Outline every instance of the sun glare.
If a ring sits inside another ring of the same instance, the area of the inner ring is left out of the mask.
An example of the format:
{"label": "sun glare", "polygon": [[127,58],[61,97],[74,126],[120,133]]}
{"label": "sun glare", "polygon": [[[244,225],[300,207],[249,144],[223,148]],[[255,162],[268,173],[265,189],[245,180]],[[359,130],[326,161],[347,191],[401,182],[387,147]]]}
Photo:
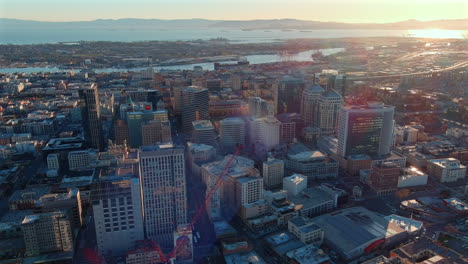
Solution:
{"label": "sun glare", "polygon": [[464,34],[468,33],[467,32],[462,30],[450,30],[432,29],[429,29],[425,30],[409,30],[409,34],[412,36],[419,38],[423,38],[442,39],[446,38],[448,39],[463,38]]}

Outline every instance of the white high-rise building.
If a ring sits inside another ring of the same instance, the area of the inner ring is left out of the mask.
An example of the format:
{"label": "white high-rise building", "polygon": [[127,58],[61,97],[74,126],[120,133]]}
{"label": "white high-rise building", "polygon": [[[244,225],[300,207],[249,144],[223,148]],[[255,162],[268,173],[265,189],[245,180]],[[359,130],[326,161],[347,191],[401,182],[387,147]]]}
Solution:
{"label": "white high-rise building", "polygon": [[275,187],[281,186],[283,181],[284,175],[284,162],[285,161],[272,158],[268,158],[268,160],[264,162],[263,163],[263,177],[264,185],[265,189],[269,189]]}
{"label": "white high-rise building", "polygon": [[238,117],[230,117],[224,119],[220,121],[220,125],[221,143],[223,148],[227,151],[234,151],[238,145],[245,145],[245,121]]}
{"label": "white high-rise building", "polygon": [[110,256],[123,255],[134,246],[135,241],[144,239],[144,235],[142,209],[139,179],[131,176],[111,176],[107,177],[102,177],[92,186],[90,198],[93,210],[97,244],[100,256]]}
{"label": "white high-rise building", "polygon": [[304,119],[304,124],[307,128],[307,126],[318,126],[318,121],[319,103],[318,105],[320,95],[325,91],[318,83],[313,83],[312,85],[305,88],[302,93],[301,106],[301,114]]}
{"label": "white high-rise building", "polygon": [[342,96],[332,89],[328,89],[328,90],[321,94],[318,101],[318,122],[317,126],[320,128],[320,132],[322,136],[327,135],[332,135],[335,133],[338,121],[338,115],[342,105],[343,105],[343,100]]}
{"label": "white high-rise building", "polygon": [[175,146],[171,144],[166,145],[148,146],[140,147],[138,154],[140,166],[140,183],[141,187],[145,230],[147,238],[157,242],[162,248],[169,248],[173,247],[173,234],[179,224],[187,224],[187,200],[185,170],[184,148],[180,146]]}
{"label": "white high-rise building", "polygon": [[385,105],[379,102],[370,102],[366,105],[360,105],[344,106],[340,109],[338,128],[338,142],[337,151],[338,155],[345,157],[353,155],[365,154],[371,156],[383,156],[389,154],[392,146],[393,138],[394,112],[394,107]]}
{"label": "white high-rise building", "polygon": [[249,144],[251,145],[256,144],[260,144],[264,146],[266,150],[270,150],[279,145],[280,141],[280,131],[281,123],[276,118],[272,117],[259,118],[255,117],[249,117],[247,120],[249,132]]}

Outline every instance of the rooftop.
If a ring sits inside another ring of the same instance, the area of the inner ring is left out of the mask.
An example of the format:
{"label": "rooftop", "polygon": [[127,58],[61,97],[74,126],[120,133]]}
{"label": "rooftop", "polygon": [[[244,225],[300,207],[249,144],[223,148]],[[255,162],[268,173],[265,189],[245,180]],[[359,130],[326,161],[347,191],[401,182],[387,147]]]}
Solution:
{"label": "rooftop", "polygon": [[326,156],[323,152],[316,150],[312,151],[308,151],[302,152],[295,154],[288,154],[288,157],[290,160],[299,161],[297,162],[313,161],[323,160]]}
{"label": "rooftop", "polygon": [[393,214],[390,215],[385,217],[384,218],[388,221],[397,225],[403,229],[411,233],[416,231],[422,228],[423,226],[423,222],[408,218]]}
{"label": "rooftop", "polygon": [[251,251],[249,252],[244,252],[236,254],[229,255],[225,257],[226,264],[266,264],[266,262],[260,258],[256,252],[255,251]]}
{"label": "rooftop", "polygon": [[339,249],[342,254],[347,254],[357,248],[362,247],[366,247],[370,244],[381,239],[388,238],[405,231],[397,225],[392,223],[384,218],[362,207],[352,207],[313,218],[313,221],[324,230],[326,239],[331,240],[334,245]]}
{"label": "rooftop", "polygon": [[196,121],[192,121],[193,128],[196,130],[213,130],[214,128],[214,127],[210,120],[198,120]]}
{"label": "rooftop", "polygon": [[33,188],[29,188],[22,190],[18,190],[16,191],[10,196],[9,201],[10,203],[13,202],[24,200],[37,200],[41,198],[44,195],[48,194],[50,191],[50,187],[48,186],[41,186]]}
{"label": "rooftop", "polygon": [[318,264],[326,262],[330,260],[329,256],[326,254],[320,249],[311,245],[306,245],[306,246],[299,248],[289,252],[286,254],[288,258],[294,259],[298,264]]}

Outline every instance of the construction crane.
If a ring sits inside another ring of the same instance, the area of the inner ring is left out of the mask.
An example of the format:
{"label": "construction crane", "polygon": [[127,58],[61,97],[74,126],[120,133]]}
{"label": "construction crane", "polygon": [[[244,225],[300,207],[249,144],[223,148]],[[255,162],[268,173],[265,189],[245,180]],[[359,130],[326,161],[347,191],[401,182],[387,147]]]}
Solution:
{"label": "construction crane", "polygon": [[[216,192],[219,187],[222,183],[224,178],[228,173],[229,170],[236,158],[241,152],[243,149],[243,145],[240,145],[236,150],[236,151],[227,162],[226,166],[223,171],[220,175],[211,191],[206,195],[205,200],[197,210],[195,215],[192,219],[189,225],[188,224],[189,228],[186,228],[181,237],[186,237],[191,230],[191,228],[196,222],[206,208],[207,204],[212,198],[212,197]],[[177,240],[174,249],[166,256],[162,251],[158,245],[153,241],[152,244],[154,248],[157,252],[160,259],[159,263],[163,263],[172,264],[175,262],[177,252],[182,245],[186,240],[181,240]]]}

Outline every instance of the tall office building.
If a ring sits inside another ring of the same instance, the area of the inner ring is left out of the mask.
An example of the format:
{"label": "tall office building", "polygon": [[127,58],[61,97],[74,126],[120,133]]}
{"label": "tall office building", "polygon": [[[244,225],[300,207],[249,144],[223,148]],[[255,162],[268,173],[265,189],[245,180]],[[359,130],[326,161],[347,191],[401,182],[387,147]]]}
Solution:
{"label": "tall office building", "polygon": [[259,97],[249,97],[248,100],[249,111],[249,115],[257,117],[273,116],[274,114],[274,103],[263,99]]}
{"label": "tall office building", "polygon": [[390,162],[382,162],[384,163],[377,164],[372,167],[370,178],[370,185],[371,189],[375,191],[379,195],[389,195],[393,194],[397,191],[399,178],[401,175],[401,168],[397,164]]}
{"label": "tall office building", "polygon": [[319,84],[313,83],[312,85],[308,86],[304,89],[302,93],[301,108],[301,114],[304,119],[304,124],[307,128],[307,126],[319,126],[318,122],[319,104],[318,105],[320,95],[325,91]]}
{"label": "tall office building", "polygon": [[346,82],[346,75],[344,74],[337,74],[334,81],[334,89],[340,93],[343,97],[345,96]]}
{"label": "tall office building", "polygon": [[[133,148],[137,148],[143,144],[143,132],[142,128],[146,126],[144,125],[149,122],[154,120],[158,120],[162,123],[168,121],[167,112],[166,110],[158,111],[153,111],[152,104],[148,102],[145,102],[135,110],[139,110],[141,111],[127,112],[127,121],[129,132],[129,145]],[[145,136],[148,134],[146,132]]]}
{"label": "tall office building", "polygon": [[184,132],[191,132],[193,127],[192,124],[193,121],[202,120],[209,120],[209,96],[208,89],[195,86],[190,86],[180,91],[181,110],[182,124],[182,128]]}
{"label": "tall office building", "polygon": [[250,117],[247,119],[249,134],[249,144],[254,145],[259,144],[265,147],[266,150],[270,150],[279,145],[280,141],[280,129],[281,123],[277,119],[273,117],[267,118],[262,118]]}
{"label": "tall office building", "polygon": [[272,158],[268,158],[268,160],[264,162],[263,163],[263,184],[265,188],[265,189],[269,189],[280,186],[282,185],[284,176],[284,162],[285,161]]}
{"label": "tall office building", "polygon": [[80,106],[82,113],[82,120],[85,136],[87,141],[91,147],[96,148],[100,151],[104,151],[104,145],[103,130],[101,122],[100,104],[99,97],[98,88],[96,83],[91,83],[86,86],[79,89]]}
{"label": "tall office building", "polygon": [[116,121],[114,124],[114,130],[115,144],[120,145],[124,145],[125,141],[128,145],[129,135],[128,126],[124,120],[116,120]]}
{"label": "tall office building", "polygon": [[390,153],[393,138],[394,110],[394,106],[387,106],[379,102],[369,102],[367,105],[361,106],[356,105],[352,106],[344,106],[340,109],[338,128],[338,141],[337,152],[340,156],[345,157],[352,155],[365,154],[372,156],[383,156]]}
{"label": "tall office building", "polygon": [[192,123],[193,127],[192,136],[192,142],[199,144],[204,144],[208,145],[217,146],[217,136],[213,125],[212,125],[211,121],[207,120],[200,120],[198,121],[193,121]]}
{"label": "tall office building", "polygon": [[299,113],[300,111],[302,93],[305,86],[305,82],[301,79],[289,76],[287,76],[280,81],[278,88],[277,113],[286,113],[284,112],[293,113]]}
{"label": "tall office building", "polygon": [[169,121],[152,120],[142,124],[141,126],[142,132],[142,145],[153,145],[157,144],[170,142],[172,141],[171,134],[171,126]]}
{"label": "tall office building", "polygon": [[225,151],[235,151],[238,146],[245,144],[245,137],[246,133],[245,122],[244,120],[238,117],[230,117],[224,119],[220,121],[220,134],[221,142],[222,146]]}
{"label": "tall office building", "polygon": [[108,176],[106,177],[101,177],[92,186],[90,199],[93,210],[97,244],[100,256],[109,256],[122,255],[134,246],[135,241],[144,239],[141,197],[139,179],[132,176]]}
{"label": "tall office building", "polygon": [[338,116],[340,109],[343,104],[343,100],[342,96],[332,89],[326,89],[328,90],[321,94],[318,100],[318,123],[317,127],[319,127],[322,136],[329,135],[333,135],[336,131],[338,120]]}
{"label": "tall office building", "polygon": [[74,239],[73,226],[73,222],[68,214],[60,211],[55,212],[45,213],[30,215],[26,216],[22,222],[21,228],[24,236],[24,240],[26,248],[26,256],[32,256],[39,255],[45,253],[65,251],[73,251],[73,243]]}
{"label": "tall office building", "polygon": [[185,170],[184,148],[179,146],[173,146],[171,143],[166,145],[148,146],[144,146],[140,148],[138,153],[140,165],[140,185],[141,185],[144,221],[146,237],[156,242],[163,248],[173,248],[173,234],[179,224],[187,224],[187,200]]}

